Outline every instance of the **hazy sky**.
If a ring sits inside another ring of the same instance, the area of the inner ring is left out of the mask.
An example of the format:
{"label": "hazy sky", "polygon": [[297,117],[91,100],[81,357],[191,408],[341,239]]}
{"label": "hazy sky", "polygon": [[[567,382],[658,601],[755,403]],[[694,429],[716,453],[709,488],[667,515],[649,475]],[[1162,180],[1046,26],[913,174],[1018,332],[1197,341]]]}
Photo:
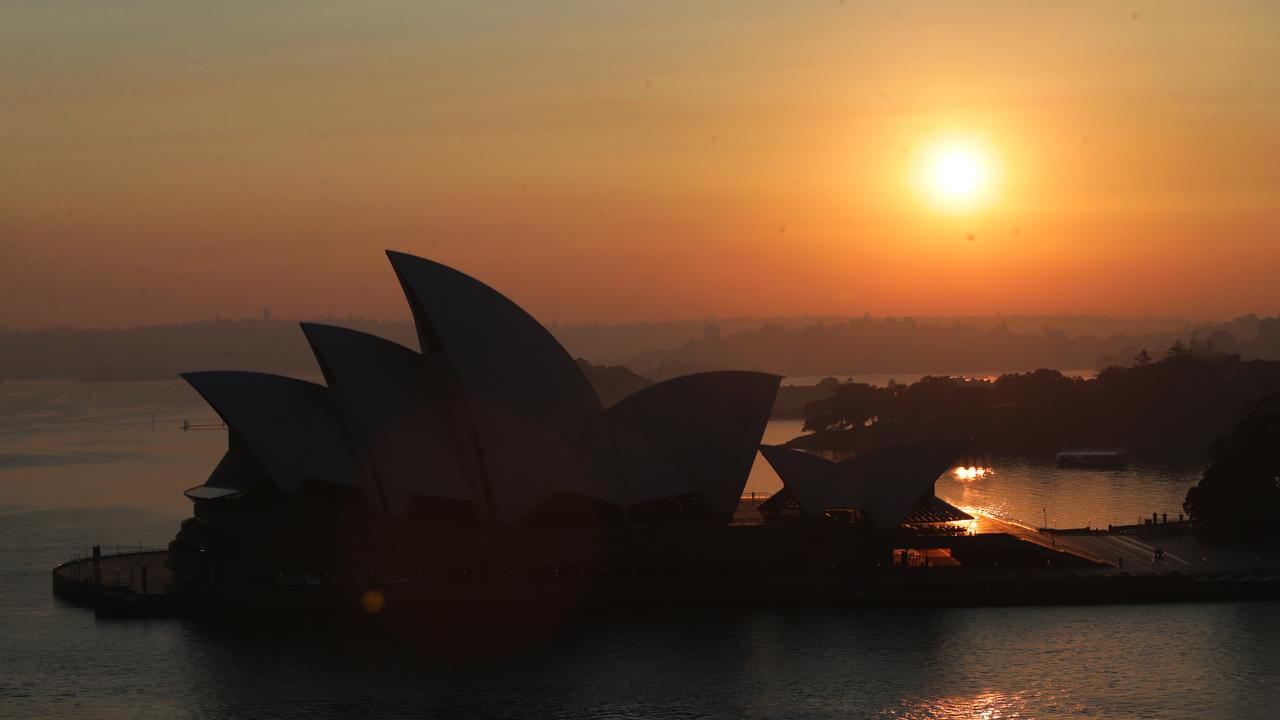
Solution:
{"label": "hazy sky", "polygon": [[[546,321],[608,321],[750,314],[832,313],[915,314],[1039,313],[1176,314],[1199,318],[1280,311],[1280,8],[1276,2],[848,2],[492,3],[39,2],[0,5],[0,326],[127,325],[246,315],[408,317],[382,249],[397,248],[446,262],[497,286]],[[912,184],[925,152],[938,138],[957,136],[983,150],[993,181],[986,202],[964,213],[944,212]]]}

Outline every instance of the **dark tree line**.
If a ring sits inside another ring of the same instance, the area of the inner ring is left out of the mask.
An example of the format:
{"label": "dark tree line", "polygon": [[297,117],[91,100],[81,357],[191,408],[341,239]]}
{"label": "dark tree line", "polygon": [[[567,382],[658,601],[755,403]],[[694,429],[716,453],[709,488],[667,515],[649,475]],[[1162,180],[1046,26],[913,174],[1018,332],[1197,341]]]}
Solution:
{"label": "dark tree line", "polygon": [[1004,374],[992,382],[931,375],[911,384],[891,384],[886,387],[825,381],[833,392],[829,398],[809,403],[805,413],[805,428],[814,433],[794,442],[808,448],[850,449],[921,436],[971,436],[980,449],[1035,453],[1087,446],[1122,447],[1137,455],[1155,458],[1202,457],[1214,439],[1228,430],[1246,407],[1270,391],[1280,389],[1280,361],[1242,360],[1238,355],[1216,353],[1175,343],[1158,362],[1142,353],[1130,367],[1107,367],[1094,379],[1069,378],[1054,370]]}
{"label": "dark tree line", "polygon": [[1216,441],[1210,450],[1209,461],[1199,484],[1188,491],[1184,508],[1208,536],[1226,539],[1274,539],[1275,530],[1280,526],[1280,392],[1275,392],[1258,401],[1230,432]]}
{"label": "dark tree line", "polygon": [[652,384],[652,380],[637,374],[624,366],[614,365],[596,365],[582,358],[576,358],[577,363],[595,390],[603,405],[608,406],[637,391]]}

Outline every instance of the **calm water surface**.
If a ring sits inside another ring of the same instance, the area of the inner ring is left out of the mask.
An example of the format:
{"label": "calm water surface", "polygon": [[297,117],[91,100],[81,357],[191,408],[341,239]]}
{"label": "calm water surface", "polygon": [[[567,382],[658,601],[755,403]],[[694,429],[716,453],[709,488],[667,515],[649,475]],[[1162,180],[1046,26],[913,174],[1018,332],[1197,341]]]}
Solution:
{"label": "calm water surface", "polygon": [[[988,471],[980,478],[961,480],[949,473],[940,478],[935,486],[936,494],[954,504],[1041,526],[1047,521],[1053,527],[1105,527],[1109,524],[1131,524],[1154,513],[1167,514],[1172,520],[1180,513],[1187,490],[1198,481],[1202,468],[1198,466],[1170,466],[1134,465],[1125,470],[1107,471],[1058,468],[1052,454],[1037,458],[994,456],[973,457],[965,460]],[[782,487],[781,480],[764,459],[757,455],[747,487],[748,492],[773,493]],[[762,442],[768,444],[782,443],[802,433],[803,422],[799,420],[782,420],[770,422]]]}
{"label": "calm water surface", "polygon": [[[1280,617],[1274,604],[873,611],[750,611],[612,617],[556,628],[554,621],[510,619],[519,631],[482,641],[478,653],[464,658],[436,630],[389,636],[378,625],[343,626],[226,627],[181,620],[99,621],[91,613],[57,603],[49,593],[49,568],[93,545],[164,545],[190,510],[180,491],[204,480],[226,443],[221,432],[179,431],[178,424],[215,421],[197,396],[179,383],[104,385],[11,382],[0,386],[0,717],[153,718],[541,717],[785,717],[1020,718],[1037,717],[1270,718],[1280,702]],[[1156,511],[1176,512],[1196,469],[1139,468],[1117,473],[1067,473],[1035,461],[989,458],[996,473],[972,482],[942,479],[937,490],[952,501],[1038,522],[1043,508],[1054,525],[1104,524]],[[773,491],[779,482],[758,462],[749,489]],[[800,423],[773,423],[766,441],[783,441],[798,432]]]}

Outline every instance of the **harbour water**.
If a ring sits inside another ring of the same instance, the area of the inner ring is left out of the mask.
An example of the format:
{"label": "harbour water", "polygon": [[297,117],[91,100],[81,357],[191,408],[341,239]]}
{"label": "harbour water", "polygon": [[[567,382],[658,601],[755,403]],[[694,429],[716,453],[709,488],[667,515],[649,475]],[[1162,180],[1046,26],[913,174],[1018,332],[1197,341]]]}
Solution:
{"label": "harbour water", "polygon": [[[143,718],[526,717],[855,717],[952,718],[1058,717],[1265,718],[1280,701],[1280,612],[1270,603],[1050,608],[695,612],[592,618],[462,658],[437,646],[431,634],[396,640],[362,628],[321,626],[231,627],[186,620],[107,621],[51,598],[48,569],[92,546],[163,546],[190,510],[180,491],[203,481],[226,445],[223,432],[179,429],[184,420],[196,426],[217,421],[200,399],[182,383],[97,384],[11,381],[0,386],[0,717]],[[1063,471],[1046,458],[983,458],[992,471],[972,480],[943,477],[938,493],[956,504],[1062,527],[1128,522],[1153,512],[1175,513],[1199,469],[1137,466],[1125,471]],[[758,461],[747,490],[772,492],[778,480]],[[782,442],[799,431],[799,421],[772,423],[766,442]]]}
{"label": "harbour water", "polygon": [[[1111,524],[1134,524],[1154,513],[1176,519],[1188,489],[1197,482],[1202,468],[1196,465],[1171,466],[1136,463],[1122,470],[1059,469],[1052,453],[1040,457],[982,456],[965,458],[970,466],[983,468],[982,476],[962,479],[951,473],[940,478],[934,487],[937,495],[959,507],[969,508],[1032,525],[1070,528],[1087,526],[1104,528]],[[769,494],[781,488],[781,481],[761,456],[757,456],[746,491]],[[802,433],[802,420],[774,420],[767,429],[763,441],[767,444],[782,443]]]}

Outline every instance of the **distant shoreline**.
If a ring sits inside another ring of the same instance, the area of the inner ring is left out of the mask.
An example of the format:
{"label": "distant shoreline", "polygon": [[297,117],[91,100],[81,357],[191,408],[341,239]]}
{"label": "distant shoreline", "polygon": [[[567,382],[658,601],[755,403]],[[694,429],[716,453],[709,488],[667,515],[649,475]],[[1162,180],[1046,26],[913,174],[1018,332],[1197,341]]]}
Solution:
{"label": "distant shoreline", "polygon": [[[851,317],[732,318],[606,325],[550,325],[548,329],[574,357],[583,357],[595,365],[622,366],[655,381],[702,371],[750,369],[811,381],[827,376],[860,379],[883,385],[890,377],[902,382],[928,374],[990,375],[996,367],[1013,371],[1043,367],[1070,368],[1068,375],[1132,361],[1142,350],[1155,354],[1177,341],[1210,343],[1219,352],[1237,353],[1246,358],[1280,358],[1280,318],[1249,315],[1227,321],[1195,323],[1114,320],[1103,318],[1009,316],[992,318],[891,318]],[[264,318],[208,321],[124,328],[80,328],[0,329],[0,378],[13,379],[70,377],[107,381],[150,380],[173,376],[180,372],[232,368],[289,375],[313,371],[315,363],[295,321]],[[342,324],[415,349],[418,342],[411,322],[342,318]]]}

